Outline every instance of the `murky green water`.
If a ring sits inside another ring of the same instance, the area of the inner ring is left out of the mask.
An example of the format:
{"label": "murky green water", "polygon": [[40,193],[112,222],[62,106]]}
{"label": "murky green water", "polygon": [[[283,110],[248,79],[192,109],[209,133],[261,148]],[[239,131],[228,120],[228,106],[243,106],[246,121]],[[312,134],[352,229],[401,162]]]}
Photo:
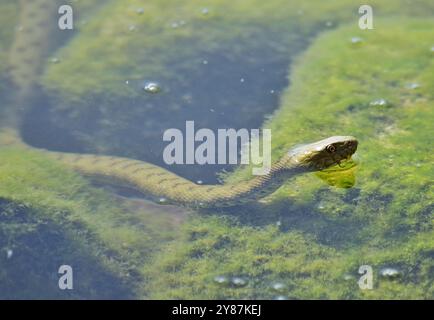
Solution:
{"label": "murky green water", "polygon": [[[186,120],[194,120],[197,127],[210,129],[271,128],[273,160],[294,145],[335,135],[354,135],[359,141],[356,167],[343,172],[301,175],[291,180],[271,196],[257,203],[225,209],[195,210],[155,204],[128,190],[98,185],[37,153],[10,146],[0,146],[0,285],[2,298],[41,298],[224,299],[239,298],[266,299],[434,299],[433,168],[434,5],[429,1],[373,1],[375,30],[358,29],[358,3],[354,1],[214,1],[154,1],[104,2],[97,1],[73,2],[75,30],[54,32],[49,45],[53,47],[42,61],[35,91],[20,118],[20,130],[25,141],[32,146],[65,152],[92,153],[128,157],[157,164],[191,180],[209,184],[248,179],[252,168],[227,165],[165,165],[161,154],[166,144],[161,135],[168,128],[184,129]],[[18,32],[20,7],[8,1],[0,1],[0,107],[3,127],[11,125],[5,119],[17,109],[16,88],[9,74],[8,55]],[[74,290],[58,290],[58,267],[64,263],[74,267]],[[363,291],[358,284],[362,264],[373,267],[373,289]]]}

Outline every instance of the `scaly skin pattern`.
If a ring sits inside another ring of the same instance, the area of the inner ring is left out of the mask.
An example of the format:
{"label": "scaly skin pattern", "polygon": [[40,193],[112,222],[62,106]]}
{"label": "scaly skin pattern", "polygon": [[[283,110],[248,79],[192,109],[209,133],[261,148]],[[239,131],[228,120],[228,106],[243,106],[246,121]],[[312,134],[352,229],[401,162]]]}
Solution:
{"label": "scaly skin pattern", "polygon": [[[0,134],[0,145],[18,145],[27,149],[37,150],[56,160],[61,162],[84,175],[116,185],[125,186],[168,202],[196,208],[233,206],[264,197],[272,193],[291,177],[302,172],[318,170],[336,164],[352,155],[358,146],[355,138],[343,136],[332,137],[318,142],[293,149],[272,166],[268,174],[254,177],[250,180],[235,184],[213,185],[198,185],[160,167],[142,161],[119,157],[96,155],[64,153],[32,148],[23,142],[18,131],[13,128],[4,128]],[[32,92],[38,80],[49,43],[53,19],[52,15],[58,2],[54,0],[20,0],[20,26],[17,30],[16,37],[10,53],[10,60],[11,78],[17,88],[17,97],[18,105],[15,111],[18,120],[15,125],[19,125],[19,118],[24,105],[30,105]]]}
{"label": "scaly skin pattern", "polygon": [[[272,193],[291,177],[300,173],[319,170],[338,163],[343,160],[347,159],[357,150],[357,140],[349,136],[338,136],[329,138],[291,150],[272,166],[268,174],[256,176],[250,180],[234,184],[214,185],[202,185],[196,184],[156,165],[137,160],[127,158],[87,154],[81,154],[57,152],[34,148],[25,144],[15,129],[3,129],[0,135],[0,145],[13,145],[43,153],[53,159],[61,162],[84,175],[109,184],[131,188],[144,194],[149,195],[168,203],[174,203],[185,206],[198,208],[222,207],[239,205],[254,200],[262,198]],[[334,148],[330,152],[330,146]]]}
{"label": "scaly skin pattern", "polygon": [[9,61],[10,77],[17,89],[16,95],[18,99],[22,99],[22,101],[27,98],[36,84],[39,76],[43,68],[45,58],[49,49],[50,37],[52,36],[54,28],[57,26],[56,17],[57,0],[19,0],[20,11],[19,24],[16,28],[14,40],[9,55]]}
{"label": "scaly skin pattern", "polygon": [[145,162],[126,158],[105,156],[57,153],[49,153],[53,158],[62,162],[83,174],[111,184],[115,184],[131,188],[158,198],[165,202],[178,204],[191,207],[217,207],[237,205],[268,195],[278,188],[280,184],[276,179],[279,174],[283,174],[284,167],[274,166],[271,174],[264,176],[259,176],[245,183],[220,185],[199,185],[174,174],[162,168]]}

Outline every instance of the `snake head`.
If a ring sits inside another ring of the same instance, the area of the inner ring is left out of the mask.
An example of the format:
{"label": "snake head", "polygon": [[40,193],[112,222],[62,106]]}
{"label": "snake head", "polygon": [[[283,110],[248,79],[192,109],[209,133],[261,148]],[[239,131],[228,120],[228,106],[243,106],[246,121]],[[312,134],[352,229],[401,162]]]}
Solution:
{"label": "snake head", "polygon": [[338,165],[343,161],[351,158],[357,149],[358,143],[357,139],[351,136],[333,136],[313,143],[297,146],[291,149],[288,153],[289,161],[289,165],[298,167],[310,171],[319,171],[331,166]]}

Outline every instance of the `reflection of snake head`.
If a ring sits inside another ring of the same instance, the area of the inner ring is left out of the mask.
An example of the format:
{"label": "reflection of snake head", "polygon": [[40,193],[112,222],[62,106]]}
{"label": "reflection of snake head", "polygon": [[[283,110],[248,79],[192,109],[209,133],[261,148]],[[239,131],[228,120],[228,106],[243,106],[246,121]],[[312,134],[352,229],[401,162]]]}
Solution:
{"label": "reflection of snake head", "polygon": [[295,166],[310,171],[316,171],[324,169],[331,166],[339,164],[343,161],[349,159],[355,152],[357,148],[358,142],[353,136],[334,136],[326,139],[292,148],[288,153],[290,165]]}

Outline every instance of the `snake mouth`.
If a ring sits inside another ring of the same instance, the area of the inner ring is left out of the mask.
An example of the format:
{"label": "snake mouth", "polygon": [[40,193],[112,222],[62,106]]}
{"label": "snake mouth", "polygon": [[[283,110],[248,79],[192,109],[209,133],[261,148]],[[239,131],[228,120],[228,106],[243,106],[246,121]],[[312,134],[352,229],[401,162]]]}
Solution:
{"label": "snake mouth", "polygon": [[338,160],[337,163],[337,165],[341,168],[345,169],[347,166],[347,164],[351,161],[353,161],[352,156],[353,155],[348,155],[346,158]]}
{"label": "snake mouth", "polygon": [[335,160],[336,164],[329,167],[325,168],[319,171],[324,172],[334,172],[339,171],[341,172],[353,169],[354,168],[358,165],[358,161],[355,160],[352,156],[353,155],[348,155],[346,158]]}

